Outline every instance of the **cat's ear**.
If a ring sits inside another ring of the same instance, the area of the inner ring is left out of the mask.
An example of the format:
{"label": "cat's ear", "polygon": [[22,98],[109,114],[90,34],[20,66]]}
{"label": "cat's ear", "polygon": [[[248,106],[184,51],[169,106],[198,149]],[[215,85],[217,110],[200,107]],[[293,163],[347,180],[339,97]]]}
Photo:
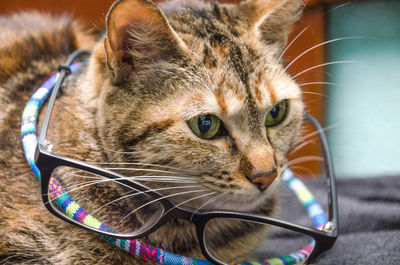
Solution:
{"label": "cat's ear", "polygon": [[276,43],[283,47],[287,41],[287,37],[293,24],[300,16],[303,6],[303,0],[249,0],[244,2],[243,2],[237,6],[238,14],[246,25],[247,32],[259,34],[262,39],[268,43]]}
{"label": "cat's ear", "polygon": [[152,61],[160,59],[165,59],[183,52],[186,50],[185,44],[172,28],[163,13],[154,3],[149,0],[119,0],[112,5],[106,19],[107,35],[104,42],[106,53],[106,59],[108,68],[114,73],[120,75],[131,71],[145,61]]}

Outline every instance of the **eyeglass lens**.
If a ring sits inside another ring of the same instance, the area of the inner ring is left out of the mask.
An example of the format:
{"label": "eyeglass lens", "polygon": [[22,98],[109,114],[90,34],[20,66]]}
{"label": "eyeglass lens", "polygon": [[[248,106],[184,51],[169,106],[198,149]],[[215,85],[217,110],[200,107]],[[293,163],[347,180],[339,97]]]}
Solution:
{"label": "eyeglass lens", "polygon": [[70,167],[63,166],[55,169],[49,183],[48,190],[52,206],[65,216],[93,229],[115,233],[117,235],[130,235],[134,236],[141,233],[146,230],[157,222],[163,213],[163,207],[161,203],[155,200],[146,193],[137,190],[114,180],[78,169]]}

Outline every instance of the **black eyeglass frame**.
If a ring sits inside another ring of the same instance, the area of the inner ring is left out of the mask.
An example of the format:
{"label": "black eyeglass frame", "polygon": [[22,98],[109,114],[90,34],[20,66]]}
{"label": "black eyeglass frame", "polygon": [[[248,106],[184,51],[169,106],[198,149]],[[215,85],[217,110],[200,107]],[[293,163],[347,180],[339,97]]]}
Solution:
{"label": "black eyeglass frame", "polygon": [[[78,50],[73,53],[67,60],[65,64],[59,67],[59,75],[50,96],[42,124],[39,132],[38,143],[35,153],[35,163],[41,174],[41,181],[42,199],[45,206],[52,214],[67,222],[90,231],[106,236],[123,239],[137,239],[145,236],[151,233],[172,219],[181,219],[189,221],[195,225],[198,239],[203,255],[211,262],[218,265],[226,265],[211,254],[205,243],[206,240],[204,231],[207,223],[213,219],[218,218],[228,218],[261,223],[275,226],[294,231],[312,237],[315,241],[315,245],[310,255],[304,263],[307,264],[322,253],[332,247],[338,236],[338,213],[337,196],[335,180],[330,153],[326,138],[323,129],[316,119],[306,112],[305,119],[313,125],[317,131],[322,144],[328,187],[328,195],[329,215],[328,219],[333,228],[328,231],[322,231],[312,228],[310,228],[268,217],[240,212],[228,211],[197,211],[194,209],[177,204],[157,192],[153,191],[146,186],[137,182],[130,180],[122,175],[112,171],[81,161],[53,153],[47,149],[49,142],[46,137],[52,111],[62,83],[66,76],[70,73],[69,66],[78,58],[88,53],[86,51]],[[52,204],[48,191],[49,182],[52,174],[55,169],[61,166],[65,166],[75,168],[105,177],[113,180],[144,193],[161,203],[164,211],[160,216],[158,220],[147,229],[135,235],[123,234],[101,231],[85,225],[73,219],[69,218]]]}

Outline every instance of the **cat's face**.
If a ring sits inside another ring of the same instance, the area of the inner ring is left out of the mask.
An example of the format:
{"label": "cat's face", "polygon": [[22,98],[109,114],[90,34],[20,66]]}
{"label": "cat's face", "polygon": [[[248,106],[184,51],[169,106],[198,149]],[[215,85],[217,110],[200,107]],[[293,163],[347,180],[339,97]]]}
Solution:
{"label": "cat's face", "polygon": [[[105,41],[109,77],[105,79],[102,90],[100,133],[107,148],[117,152],[108,153],[108,160],[167,166],[170,173],[161,174],[169,183],[147,182],[153,188],[164,186],[190,186],[194,192],[170,198],[179,202],[198,196],[198,198],[187,202],[191,207],[214,207],[244,211],[253,210],[271,196],[287,163],[286,155],[290,147],[294,145],[303,116],[303,106],[299,86],[285,73],[279,61],[288,25],[294,19],[286,17],[287,22],[270,19],[268,15],[260,15],[259,19],[252,21],[249,17],[256,17],[257,13],[238,12],[253,7],[261,10],[262,1],[249,1],[246,6],[208,5],[182,10],[178,13],[171,9],[165,16],[150,3],[143,1],[122,1],[121,3],[140,2],[139,5],[115,5],[108,16],[108,36]],[[293,16],[298,7],[297,1],[286,1],[283,7],[273,1],[264,1],[270,4],[263,12],[279,16],[281,7],[287,17],[288,9]],[[166,194],[172,194],[177,191],[172,189],[162,191]],[[275,30],[282,31],[273,39]],[[142,175],[156,174],[141,171]],[[282,26],[274,29],[280,22]]]}

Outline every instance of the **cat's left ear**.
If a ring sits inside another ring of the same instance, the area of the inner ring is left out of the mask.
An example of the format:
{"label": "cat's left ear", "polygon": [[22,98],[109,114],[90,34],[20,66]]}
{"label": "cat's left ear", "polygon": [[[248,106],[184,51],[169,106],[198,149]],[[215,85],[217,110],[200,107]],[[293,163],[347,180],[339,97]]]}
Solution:
{"label": "cat's left ear", "polygon": [[172,28],[161,10],[150,0],[118,0],[111,7],[106,19],[107,35],[104,41],[107,65],[111,72],[120,79],[147,62],[162,59],[168,60],[170,57],[185,53],[187,49],[185,44]]}
{"label": "cat's left ear", "polygon": [[241,3],[237,6],[236,13],[241,20],[245,23],[246,29],[250,34],[258,34],[262,39],[268,43],[275,43],[281,46],[281,48],[286,45],[287,38],[293,24],[300,16],[304,5],[302,0],[249,0]]}

